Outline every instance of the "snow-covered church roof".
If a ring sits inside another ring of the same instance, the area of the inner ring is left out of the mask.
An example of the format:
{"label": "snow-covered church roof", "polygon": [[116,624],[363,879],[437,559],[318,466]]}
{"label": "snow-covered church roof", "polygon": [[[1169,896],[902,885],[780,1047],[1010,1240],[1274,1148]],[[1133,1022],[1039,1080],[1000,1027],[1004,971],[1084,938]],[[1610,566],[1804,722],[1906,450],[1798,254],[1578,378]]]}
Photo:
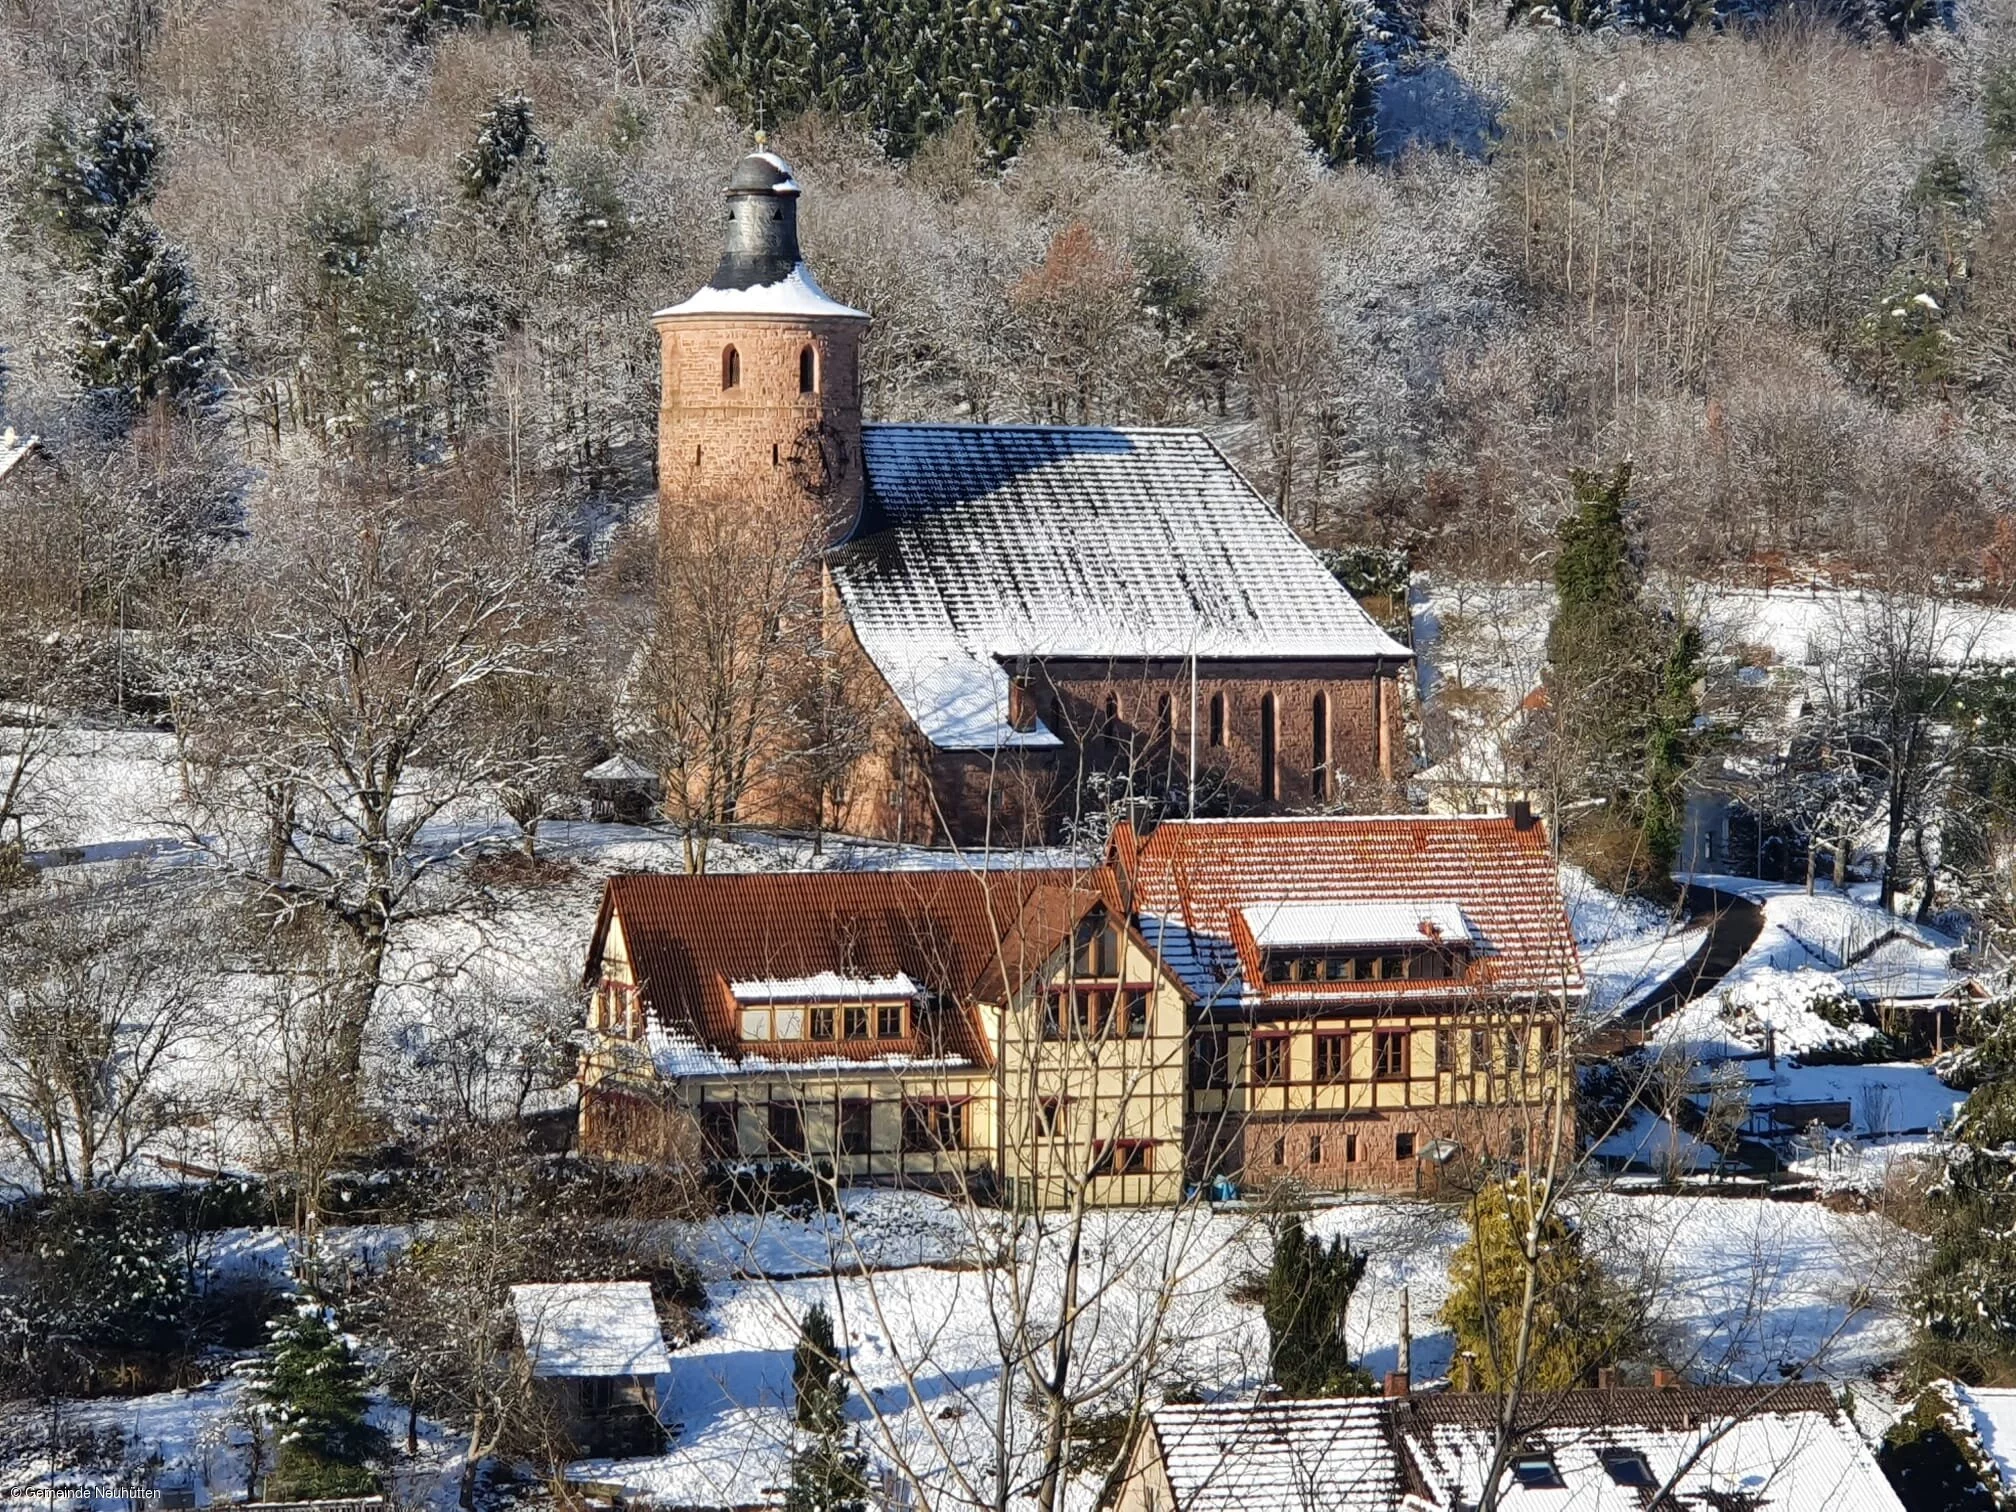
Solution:
{"label": "snow-covered church roof", "polygon": [[1207,438],[1190,430],[986,425],[884,425],[863,428],[867,496],[861,532],[833,556],[833,573],[859,640],[923,734],[943,750],[1055,745],[1058,737],[1041,726],[1018,731],[1009,719],[1010,664],[1019,659],[1402,660],[1411,654],[1379,628]]}

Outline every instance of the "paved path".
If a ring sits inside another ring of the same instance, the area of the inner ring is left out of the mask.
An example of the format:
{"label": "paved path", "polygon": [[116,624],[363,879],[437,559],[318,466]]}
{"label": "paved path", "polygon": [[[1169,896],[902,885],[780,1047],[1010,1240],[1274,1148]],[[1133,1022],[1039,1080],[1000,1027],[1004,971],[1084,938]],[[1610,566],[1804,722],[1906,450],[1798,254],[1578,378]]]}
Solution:
{"label": "paved path", "polygon": [[1679,1007],[1715,989],[1754,944],[1763,930],[1765,918],[1762,906],[1737,895],[1691,884],[1685,887],[1685,906],[1698,918],[1706,918],[1707,938],[1691,960],[1656,990],[1620,1016],[1617,1023],[1629,1030],[1645,1031]]}

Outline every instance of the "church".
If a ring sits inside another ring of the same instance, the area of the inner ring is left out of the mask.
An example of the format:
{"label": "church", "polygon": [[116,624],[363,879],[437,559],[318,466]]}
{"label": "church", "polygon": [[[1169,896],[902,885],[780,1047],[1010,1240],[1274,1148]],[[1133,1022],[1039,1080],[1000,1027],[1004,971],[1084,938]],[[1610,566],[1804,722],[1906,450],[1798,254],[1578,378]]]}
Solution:
{"label": "church", "polygon": [[801,510],[821,546],[827,639],[871,713],[846,779],[818,797],[780,790],[750,794],[736,814],[745,821],[838,830],[892,841],[1007,847],[1050,840],[1095,811],[1143,818],[1338,808],[1360,784],[1389,782],[1406,769],[1398,684],[1412,653],[1382,631],[1205,435],[1186,429],[863,423],[859,360],[871,317],[826,295],[799,253],[797,183],[783,160],[760,150],[738,163],[727,186],[724,254],[708,286],[654,316],[662,360],[658,463],[662,539],[671,539],[696,509],[731,501]]}

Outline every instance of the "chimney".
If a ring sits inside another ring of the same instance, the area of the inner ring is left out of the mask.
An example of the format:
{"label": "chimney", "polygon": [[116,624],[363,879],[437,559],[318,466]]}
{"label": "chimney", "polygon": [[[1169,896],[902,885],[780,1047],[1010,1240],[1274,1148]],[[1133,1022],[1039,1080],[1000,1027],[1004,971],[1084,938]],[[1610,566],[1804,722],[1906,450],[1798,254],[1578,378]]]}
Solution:
{"label": "chimney", "polygon": [[1669,1367],[1656,1367],[1652,1373],[1652,1385],[1657,1390],[1672,1390],[1680,1384],[1678,1373]]}
{"label": "chimney", "polygon": [[1406,1372],[1399,1370],[1386,1372],[1383,1383],[1383,1395],[1387,1398],[1404,1399],[1410,1396],[1410,1378]]}
{"label": "chimney", "polygon": [[1523,830],[1531,828],[1535,821],[1532,809],[1528,800],[1521,798],[1510,801],[1507,813],[1516,830]]}
{"label": "chimney", "polygon": [[1599,1391],[1612,1392],[1618,1387],[1618,1373],[1615,1367],[1602,1367],[1597,1370],[1596,1384]]}

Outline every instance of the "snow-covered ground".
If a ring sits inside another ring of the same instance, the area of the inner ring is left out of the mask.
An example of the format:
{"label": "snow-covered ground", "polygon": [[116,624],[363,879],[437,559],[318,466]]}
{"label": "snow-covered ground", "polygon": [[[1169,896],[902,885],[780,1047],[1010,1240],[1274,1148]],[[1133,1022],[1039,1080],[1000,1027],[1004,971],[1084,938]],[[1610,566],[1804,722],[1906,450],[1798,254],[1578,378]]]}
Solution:
{"label": "snow-covered ground", "polygon": [[[1005,1273],[950,1256],[938,1263],[858,1274],[726,1280],[710,1285],[711,1336],[674,1354],[665,1412],[679,1433],[668,1453],[655,1459],[583,1465],[581,1472],[672,1503],[717,1505],[756,1502],[788,1475],[790,1351],[802,1313],[817,1301],[829,1307],[863,1385],[848,1411],[877,1460],[921,1467],[936,1481],[989,1475],[1001,1437],[1003,1340],[1019,1296]],[[1615,1266],[1653,1281],[1677,1363],[1698,1380],[1776,1379],[1785,1368],[1845,1381],[1890,1358],[1903,1346],[1902,1327],[1864,1282],[1901,1238],[1883,1219],[1838,1214],[1818,1206],[1688,1197],[1611,1196],[1590,1196],[1580,1214]],[[1096,1216],[1087,1250],[1098,1303],[1088,1316],[1083,1368],[1135,1378],[1126,1367],[1151,1322],[1160,1329],[1151,1375],[1160,1388],[1190,1382],[1212,1395],[1248,1393],[1262,1384],[1266,1335],[1256,1307],[1229,1296],[1239,1278],[1259,1267],[1264,1231],[1252,1215],[1127,1213]],[[1397,1361],[1403,1287],[1410,1303],[1416,1377],[1446,1373],[1453,1345],[1438,1321],[1450,1255],[1464,1232],[1454,1210],[1414,1202],[1353,1202],[1315,1215],[1316,1233],[1347,1236],[1372,1258],[1352,1308],[1352,1347],[1375,1376]],[[1011,1464],[1024,1470],[1037,1433],[1018,1382],[1010,1381],[1004,1422]],[[1060,1270],[1052,1263],[1023,1278],[1037,1317],[1054,1316]],[[1089,1485],[1074,1488],[1073,1506],[1089,1506]],[[884,1195],[888,1204],[930,1201]]]}

